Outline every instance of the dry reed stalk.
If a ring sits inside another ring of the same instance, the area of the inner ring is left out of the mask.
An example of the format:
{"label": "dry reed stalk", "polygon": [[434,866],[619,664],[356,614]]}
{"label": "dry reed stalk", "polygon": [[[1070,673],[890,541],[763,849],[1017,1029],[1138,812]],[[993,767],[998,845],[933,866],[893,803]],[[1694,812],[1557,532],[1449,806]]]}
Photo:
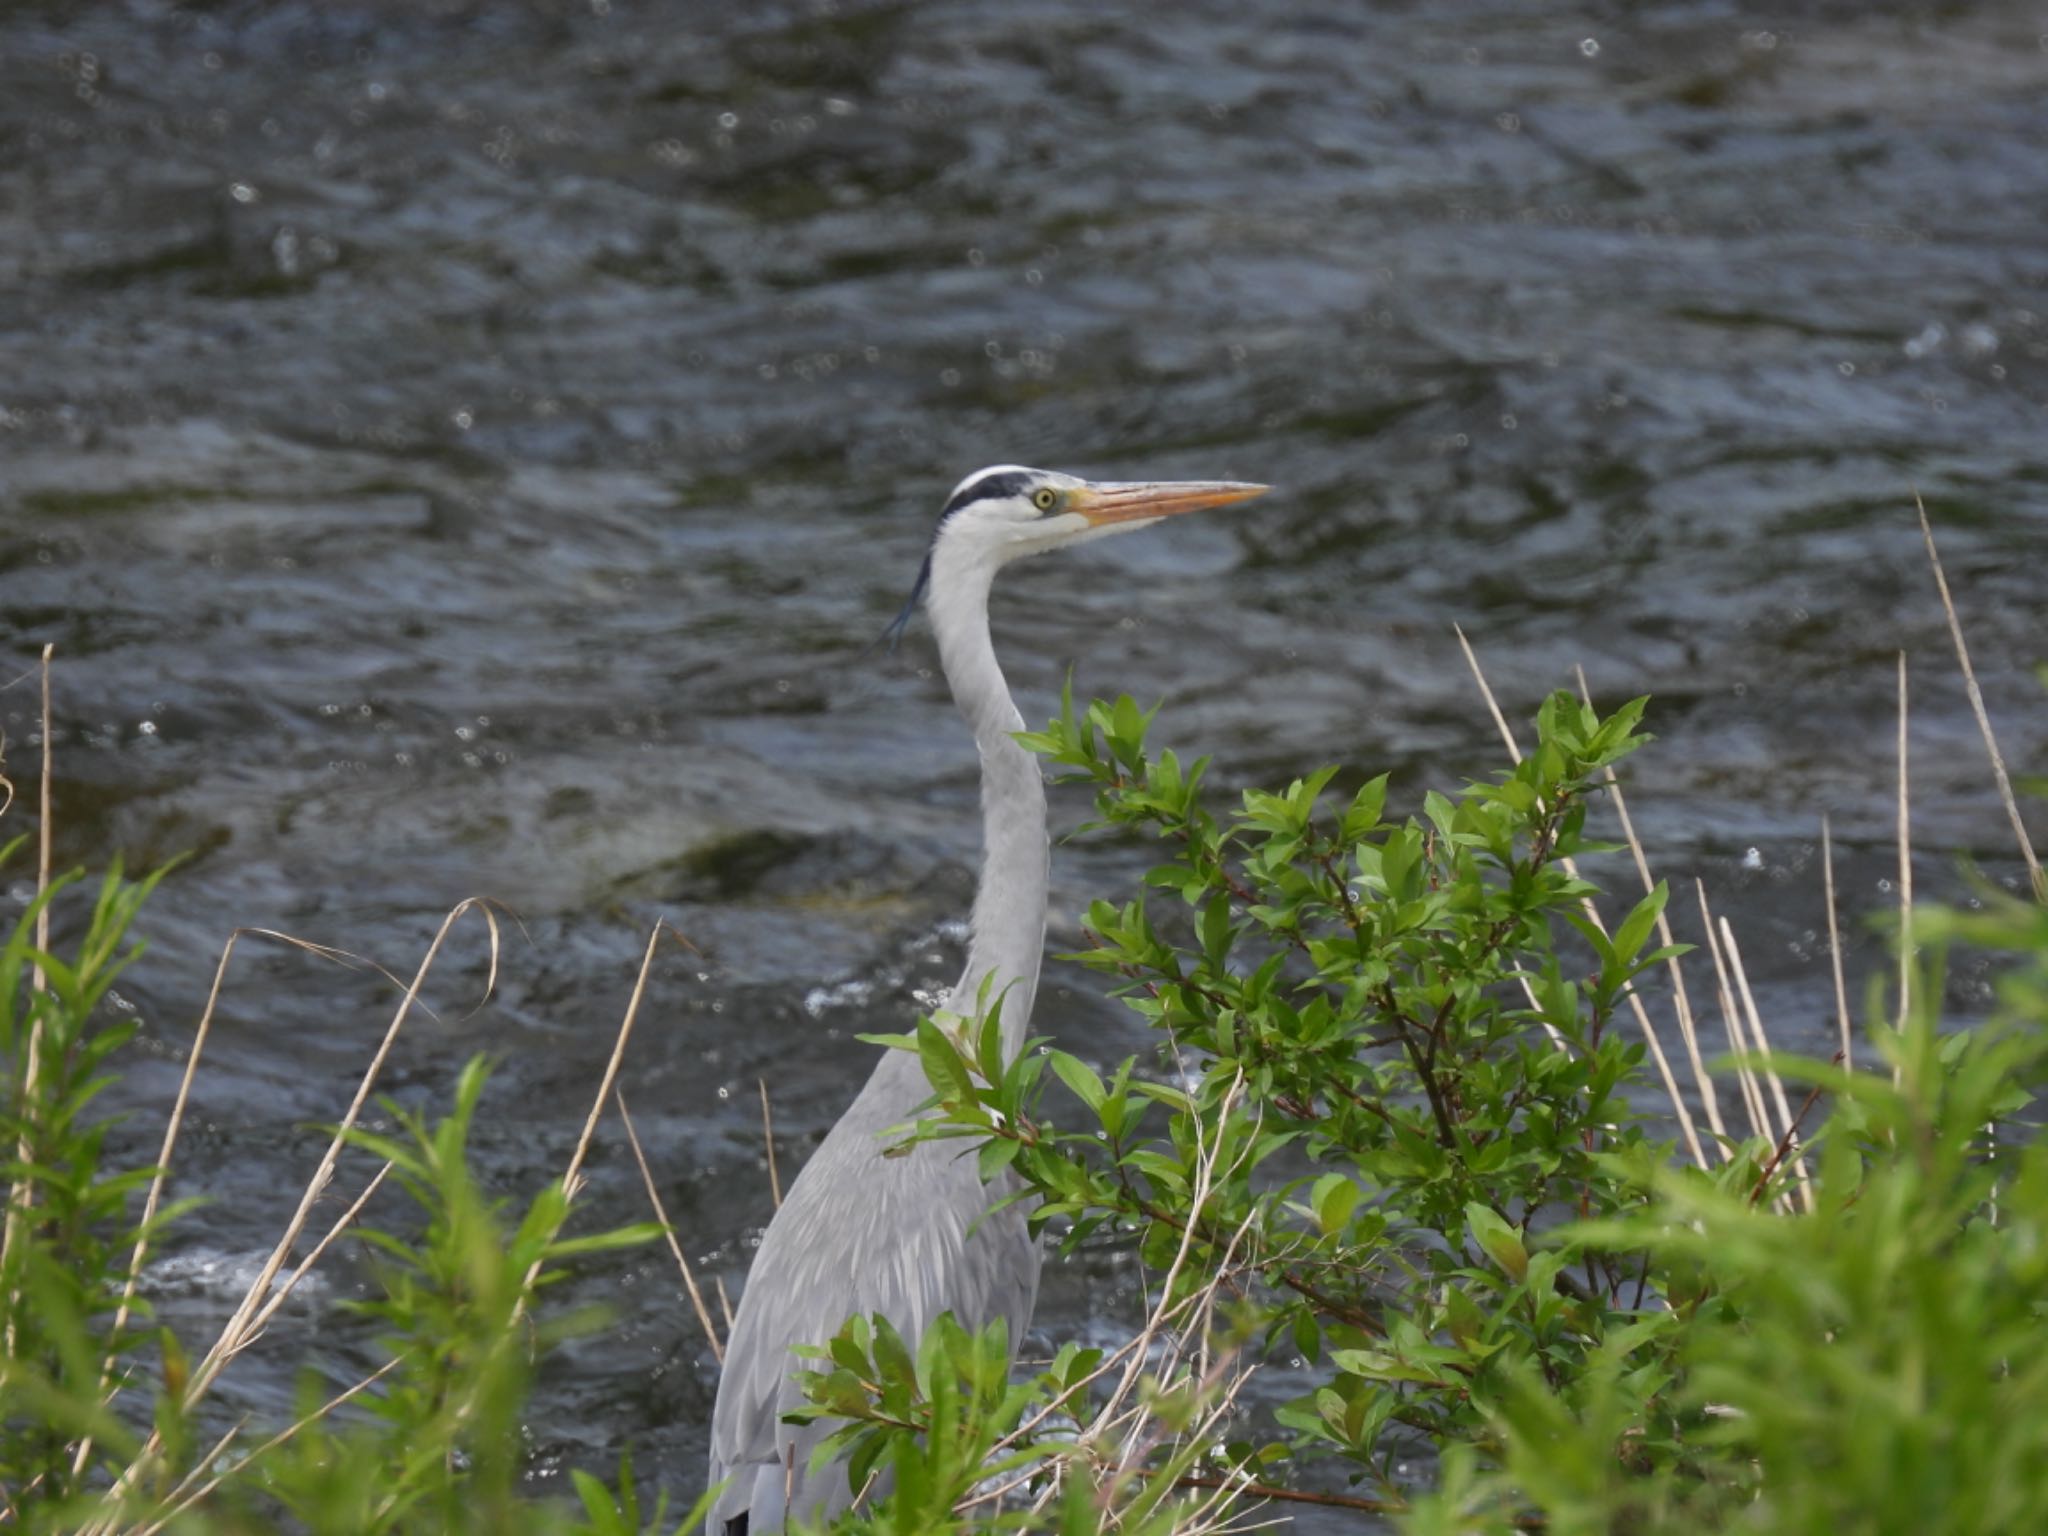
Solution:
{"label": "dry reed stalk", "polygon": [[[1138,1371],[1149,1355],[1152,1339],[1164,1337],[1169,1361],[1165,1371],[1177,1369],[1185,1353],[1184,1340],[1150,1319],[1115,1390],[1081,1440],[1100,1442],[1107,1427],[1127,1418],[1131,1428],[1121,1436],[1111,1478],[1097,1493],[1098,1508],[1109,1508],[1119,1490],[1141,1471],[1150,1456],[1166,1438],[1142,1399],[1126,1410],[1122,1407],[1138,1380]],[[1243,1089],[1242,1073],[1234,1078],[1217,1111],[1218,1137],[1198,1150],[1191,1212],[1198,1216],[1214,1187],[1221,1132]],[[1237,1246],[1250,1226],[1248,1222],[1239,1226],[1223,1259],[1196,1296],[1192,1315],[1198,1331],[1231,1267]],[[1161,1289],[1162,1298],[1170,1294],[1191,1250],[1195,1221],[1191,1216]],[[1256,1135],[1246,1138],[1236,1160],[1224,1174],[1226,1178],[1237,1172],[1256,1140]],[[1227,1391],[1225,1405],[1251,1375],[1246,1370]],[[1198,1394],[1215,1390],[1207,1373],[1194,1383]],[[1216,1380],[1227,1370],[1227,1364],[1217,1367]]]}
{"label": "dry reed stalk", "polygon": [[1717,993],[1744,1103],[1753,1134],[1770,1141],[1776,1141],[1760,1091],[1748,1064],[1749,1052],[1735,1002],[1733,989],[1702,881],[1695,879],[1696,892],[1718,983]]}
{"label": "dry reed stalk", "polygon": [[[1698,1167],[1711,1168],[1689,1109],[1682,1096],[1670,1064],[1640,996],[1631,987],[1627,998],[1666,1090],[1689,1152]],[[1519,766],[1523,755],[1462,627],[1454,625],[1458,640],[1496,726],[1514,762]],[[1594,902],[1588,896],[1580,903],[1586,916],[1603,936],[1610,932]],[[1565,1049],[1564,1039],[1548,1021],[1539,1019],[1555,1048]],[[1525,976],[1518,979],[1532,1010],[1538,1007],[1531,983]],[[1575,860],[1568,857],[1560,861],[1570,876],[1580,878]],[[1638,854],[1640,868],[1648,881],[1647,861]],[[1662,925],[1665,943],[1671,943],[1669,925]],[[1615,778],[1610,768],[1606,777],[1611,785]],[[1584,688],[1583,671],[1579,678]],[[1717,1111],[1710,1123],[1718,1120]]]}
{"label": "dry reed stalk", "polygon": [[332,1245],[351,1225],[396,1166],[387,1160],[292,1272],[274,1285],[270,1297],[254,1315],[247,1342],[237,1348],[236,1354],[260,1337],[271,1319]]}
{"label": "dry reed stalk", "polygon": [[[1177,1302],[1168,1302],[1175,1282],[1187,1264],[1194,1239],[1193,1222],[1184,1227],[1158,1296],[1139,1332],[996,1443],[992,1457],[1016,1446],[1095,1382],[1115,1373],[1118,1378],[1109,1396],[1085,1425],[1077,1425],[1074,1454],[1090,1454],[1088,1448],[1116,1444],[1113,1463],[1117,1470],[1097,1495],[1106,1502],[1139,1468],[1152,1446],[1138,1447],[1150,1415],[1148,1400],[1135,1391],[1156,1344],[1162,1352],[1161,1375],[1180,1369],[1188,1354],[1186,1336],[1196,1336],[1197,1391],[1214,1391],[1207,1363],[1207,1328],[1216,1295],[1235,1270],[1237,1251],[1254,1221],[1249,1215],[1237,1228],[1204,1286]],[[1197,1148],[1193,1208],[1200,1211],[1214,1186],[1220,1135]],[[978,1490],[955,1508],[962,1511],[1009,1496],[1048,1470],[1036,1466],[995,1487]],[[1030,1506],[1042,1511],[1064,1484],[1064,1462],[1055,1460],[1045,1487]],[[1219,1403],[1206,1411],[1211,1419],[1232,1400],[1252,1373],[1249,1367],[1226,1385]],[[1240,1075],[1226,1092],[1217,1123],[1220,1129],[1243,1089]],[[1226,1177],[1249,1155],[1250,1139]],[[1198,1524],[1184,1528],[1188,1536],[1210,1527]],[[1233,1489],[1220,1503],[1232,1504],[1239,1495]],[[1106,1464],[1098,1451],[1093,1455],[1098,1465]],[[1226,1369],[1220,1366],[1215,1374],[1220,1381]]]}
{"label": "dry reed stalk", "polygon": [[287,1441],[312,1424],[326,1417],[402,1363],[396,1357],[379,1369],[304,1416],[252,1450],[233,1467],[222,1470],[178,1500],[169,1508],[160,1510],[152,1522],[134,1531],[131,1536],[157,1536],[172,1520],[210,1493],[243,1466]]}
{"label": "dry reed stalk", "polygon": [[[1523,755],[1470,644],[1461,627],[1454,623],[1453,627],[1469,666],[1492,718],[1514,764],[1520,766]],[[1527,977],[1518,977],[1519,983],[1531,1008],[1555,1050],[1567,1049],[1563,1036],[1543,1017],[1532,986]]]}
{"label": "dry reed stalk", "polygon": [[[565,1209],[575,1198],[581,1187],[581,1168],[606,1103],[613,1095],[618,1073],[640,1009],[659,940],[668,923],[659,919],[652,931],[598,1091],[588,1113],[570,1161],[561,1178]],[[523,1279],[522,1294],[513,1311],[515,1322],[523,1313],[544,1261],[536,1257]]]}
{"label": "dry reed stalk", "polygon": [[1967,695],[1988,754],[1997,788],[2029,875],[2035,900],[2048,905],[2048,874],[2044,872],[2023,819],[1988,714],[1974,670],[1922,498],[1916,488],[1914,496],[1924,541],[1964,680]]}
{"label": "dry reed stalk", "polygon": [[[1712,1131],[1720,1138],[1724,1157],[1726,1137],[1712,1080],[1706,1072],[1693,1033],[1682,967],[1676,954],[1665,960],[1672,979],[1678,1022]],[[1694,1124],[1637,989],[1631,986],[1628,996],[1674,1106],[1694,1162],[1703,1170],[1712,1166],[1703,1150]],[[1603,772],[1604,783],[1613,802],[1646,895],[1654,894],[1655,884],[1645,850],[1636,833],[1615,770],[1610,764]],[[1660,909],[1655,923],[1662,947],[1673,947],[1676,941],[1666,912]],[[1590,689],[1582,666],[1574,666],[1583,701],[1591,708]],[[1592,900],[1585,900],[1585,910],[1596,924],[1602,923]]]}
{"label": "dry reed stalk", "polygon": [[454,924],[473,907],[483,914],[490,938],[491,956],[486,992],[495,988],[499,949],[498,925],[489,904],[480,898],[468,898],[454,907],[443,920],[391,1020],[287,1227],[240,1305],[209,1352],[195,1369],[184,1402],[187,1410],[196,1404],[226,1361],[245,1347],[252,1321],[268,1299],[270,1288],[305,1226],[312,1209],[332,1179],[347,1140],[390,1053]]}
{"label": "dry reed stalk", "polygon": [[[485,898],[466,898],[444,917],[392,1018],[287,1227],[219,1336],[188,1378],[182,1405],[188,1413],[203,1397],[221,1370],[255,1339],[260,1323],[276,1311],[270,1290],[302,1232],[314,1206],[331,1181],[348,1138],[407,1018],[419,1003],[420,991],[454,925],[473,907],[485,918],[491,954],[485,993],[494,990],[500,954],[499,931],[490,905]],[[80,1536],[103,1536],[112,1529],[122,1498],[161,1447],[161,1436],[153,1430],[135,1459],[115,1480],[104,1496],[101,1513],[81,1531]],[[224,947],[206,1017],[214,1012],[228,960],[244,930],[238,930]],[[248,930],[330,958],[344,953],[267,930]],[[305,1272],[303,1265],[286,1281],[286,1294]],[[323,1241],[322,1248],[339,1232],[338,1224]]]}
{"label": "dry reed stalk", "polygon": [[[223,948],[166,1127],[128,1263],[122,1296],[109,1336],[118,1339],[131,1312],[147,1250],[151,1224],[166,1185],[197,1070],[216,1013],[229,961],[241,937],[264,937],[348,967],[372,969],[402,989],[404,984],[382,967],[355,954],[269,929],[246,928],[234,930]],[[391,1169],[388,1163],[344,1218],[272,1298],[257,1326],[269,1319],[323,1251]],[[89,1434],[78,1443],[73,1460],[73,1475],[82,1471],[94,1442]],[[121,1388],[109,1390],[115,1357],[110,1353],[103,1364],[101,1391],[110,1402]]]}
{"label": "dry reed stalk", "polygon": [[[1902,1035],[1907,1027],[1912,1002],[1911,973],[1913,956],[1912,927],[1912,874],[1910,852],[1910,820],[1907,652],[1898,652],[1898,719],[1897,742],[1898,765],[1897,836],[1900,910],[1898,1002],[1898,1027]],[[1900,1080],[1900,1068],[1894,1067],[1894,1085]]]}
{"label": "dry reed stalk", "polygon": [[[49,894],[52,853],[52,754],[51,663],[54,646],[46,642],[41,653],[41,781],[39,787],[39,813],[36,942],[38,958],[31,971],[31,993],[44,993],[47,983],[40,956],[49,952]],[[31,1121],[40,1083],[43,1022],[41,1011],[32,1007],[27,1044],[22,1096],[24,1116],[16,1147],[17,1162],[26,1169],[33,1164]],[[32,1176],[25,1172],[10,1185],[4,1227],[0,1232],[0,1270],[4,1270],[19,1238],[26,1211],[33,1199]],[[11,1357],[15,1349],[14,1296],[6,1298],[5,1353]]]}
{"label": "dry reed stalk", "polygon": [[1825,812],[1822,819],[1824,888],[1833,979],[1843,1065],[1845,1070],[1853,1070],[1851,1017],[1847,999],[1844,967],[1838,925],[1830,822]]}
{"label": "dry reed stalk", "polygon": [[1772,1063],[1771,1048],[1746,975],[1746,969],[1731,925],[1725,914],[1719,920],[1722,941],[1733,973],[1751,1041],[1758,1053],[1760,1071],[1777,1109],[1782,1142],[1790,1149],[1791,1160],[1805,1206],[1809,1212],[1816,1208],[1811,1181],[1796,1132],[1796,1121],[1780,1076]]}
{"label": "dry reed stalk", "polygon": [[622,1093],[615,1090],[614,1096],[627,1137],[651,1204],[662,1226],[665,1239],[679,1267],[686,1290],[698,1320],[705,1333],[716,1363],[722,1367],[724,1359],[723,1346],[687,1260],[676,1237],[675,1228],[667,1214]]}
{"label": "dry reed stalk", "polygon": [[729,1339],[735,1323],[735,1315],[723,1279],[722,1275],[715,1275],[714,1282],[727,1335]]}
{"label": "dry reed stalk", "polygon": [[763,1122],[764,1145],[766,1150],[767,1166],[774,1209],[779,1211],[784,1201],[777,1166],[769,1097],[764,1078],[757,1078]]}

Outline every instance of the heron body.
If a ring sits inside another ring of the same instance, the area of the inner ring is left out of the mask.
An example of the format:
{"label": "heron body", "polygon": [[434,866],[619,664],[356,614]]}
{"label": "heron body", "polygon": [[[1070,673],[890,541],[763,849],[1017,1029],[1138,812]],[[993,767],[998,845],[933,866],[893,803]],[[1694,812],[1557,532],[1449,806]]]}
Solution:
{"label": "heron body", "polygon": [[[781,1416],[803,1401],[791,1373],[807,1367],[793,1348],[826,1343],[850,1316],[880,1313],[912,1344],[943,1311],[974,1331],[1001,1317],[1014,1347],[1030,1320],[1039,1278],[1040,1256],[1020,1208],[988,1209],[1014,1188],[1007,1175],[987,1186],[958,1146],[920,1143],[903,1156],[883,1158],[890,1130],[907,1122],[932,1093],[915,1054],[889,1050],[791,1186],[756,1252],[729,1341],[713,1415],[709,1480],[732,1479],[707,1521],[711,1536],[756,1536],[847,1507],[855,1495],[838,1463],[810,1473],[808,1458],[831,1424],[785,1425]],[[994,655],[987,603],[996,573],[1013,559],[1260,494],[1266,487],[1226,482],[1093,483],[1068,475],[1004,464],[972,474],[950,495],[904,618],[923,597],[933,625],[945,677],[980,755],[984,846],[965,967],[950,996],[954,1009],[970,1014],[980,997],[1000,998],[1004,1059],[1014,1059],[1027,1034],[1041,964],[1049,867],[1044,783],[1035,758],[1013,739],[1024,727]]]}

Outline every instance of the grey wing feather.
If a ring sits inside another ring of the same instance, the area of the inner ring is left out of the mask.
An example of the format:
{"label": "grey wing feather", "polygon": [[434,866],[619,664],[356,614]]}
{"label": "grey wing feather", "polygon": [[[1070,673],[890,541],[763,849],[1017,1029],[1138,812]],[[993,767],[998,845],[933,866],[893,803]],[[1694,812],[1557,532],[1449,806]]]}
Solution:
{"label": "grey wing feather", "polygon": [[[780,1417],[803,1400],[790,1371],[812,1367],[791,1352],[796,1344],[824,1344],[851,1315],[883,1314],[912,1345],[935,1318],[948,1309],[971,1330],[1003,1317],[1015,1349],[1034,1306],[1041,1258],[1019,1208],[986,1212],[1013,1184],[981,1185],[974,1156],[959,1143],[921,1145],[899,1158],[881,1156],[894,1118],[862,1112],[871,1099],[889,1099],[873,1080],[796,1179],[757,1252],[729,1343],[713,1418],[710,1481],[733,1476],[733,1484],[716,1504],[708,1529],[721,1534],[734,1517],[747,1512],[749,1536],[780,1528],[786,1484],[792,1514],[830,1513],[852,1502],[844,1468],[835,1464],[807,1477],[808,1455],[832,1427],[783,1425]],[[886,1058],[877,1080],[902,1069]]]}

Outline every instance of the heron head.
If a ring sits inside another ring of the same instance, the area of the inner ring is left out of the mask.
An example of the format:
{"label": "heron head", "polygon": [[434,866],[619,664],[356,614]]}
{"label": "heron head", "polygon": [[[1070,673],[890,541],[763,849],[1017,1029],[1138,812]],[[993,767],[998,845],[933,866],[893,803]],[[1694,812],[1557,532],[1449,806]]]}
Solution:
{"label": "heron head", "polygon": [[1095,482],[1062,472],[1001,464],[974,472],[956,486],[945,502],[933,542],[905,608],[887,632],[892,646],[932,580],[934,557],[942,548],[970,557],[972,563],[991,571],[1018,558],[1109,535],[1139,529],[1179,514],[1246,500],[1263,494],[1270,488],[1262,484],[1214,481]]}

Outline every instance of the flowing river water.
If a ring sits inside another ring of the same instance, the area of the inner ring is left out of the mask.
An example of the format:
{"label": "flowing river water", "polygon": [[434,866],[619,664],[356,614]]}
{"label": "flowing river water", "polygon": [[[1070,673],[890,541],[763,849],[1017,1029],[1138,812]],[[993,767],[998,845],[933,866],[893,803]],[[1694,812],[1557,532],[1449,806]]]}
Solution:
{"label": "flowing river water", "polygon": [[[1394,771],[1396,803],[1493,767],[1502,753],[1452,634],[1463,624],[1512,715],[1583,668],[1600,699],[1655,695],[1631,803],[1659,872],[1715,891],[1781,1046],[1825,1050],[1834,1026],[1816,835],[1833,815],[1852,996],[1885,961],[1871,920],[1894,903],[1896,652],[1909,653],[1918,882],[1937,895],[2019,878],[1921,548],[1911,491],[1926,496],[2008,755],[2026,772],[2048,757],[2048,258],[2048,26],[2038,5],[1382,4],[655,3],[651,0],[14,0],[0,11],[0,660],[13,680],[53,641],[58,862],[189,857],[147,911],[148,956],[120,986],[145,1028],[121,1097],[140,1147],[157,1135],[224,939],[240,925],[285,931],[410,972],[451,904],[484,893],[514,911],[489,1005],[482,925],[459,927],[382,1085],[403,1104],[438,1106],[470,1053],[498,1061],[475,1148],[495,1188],[528,1193],[567,1162],[657,918],[691,938],[659,952],[624,1080],[670,1211],[699,1270],[737,1289],[769,1205],[756,1081],[768,1081],[785,1177],[838,1113],[873,1055],[855,1033],[899,1028],[955,968],[977,849],[975,763],[918,627],[895,656],[866,650],[906,592],[944,490],[970,468],[1005,459],[1104,475],[1257,478],[1282,488],[1266,501],[1017,568],[997,592],[996,637],[1027,719],[1047,714],[1070,666],[1078,688],[1163,700],[1161,739],[1216,756],[1218,786],[1273,781],[1329,760]],[[208,1337],[272,1240],[396,1002],[384,979],[251,939],[235,957],[178,1159],[177,1193],[207,1195],[150,1279],[169,1318]],[[531,1425],[539,1480],[633,1446],[665,1485],[695,1494],[715,1369],[666,1254],[648,1248],[578,1282],[620,1321],[550,1364]],[[358,1373],[370,1345],[334,1305],[363,1282],[343,1255],[216,1390],[224,1408],[283,1418],[298,1357]],[[1128,1263],[1108,1249],[1050,1267],[1038,1325],[1048,1339],[1121,1336],[1138,1294]],[[1052,963],[1038,1023],[1097,1061],[1143,1048],[1142,1031],[1075,966]],[[1056,850],[1050,948],[1071,949],[1088,899],[1125,893],[1146,849],[1087,838]],[[0,695],[19,830],[30,826],[39,739],[32,677]],[[639,1176],[613,1126],[592,1152],[591,1221],[638,1219]],[[19,858],[3,874],[16,911],[33,884]]]}

